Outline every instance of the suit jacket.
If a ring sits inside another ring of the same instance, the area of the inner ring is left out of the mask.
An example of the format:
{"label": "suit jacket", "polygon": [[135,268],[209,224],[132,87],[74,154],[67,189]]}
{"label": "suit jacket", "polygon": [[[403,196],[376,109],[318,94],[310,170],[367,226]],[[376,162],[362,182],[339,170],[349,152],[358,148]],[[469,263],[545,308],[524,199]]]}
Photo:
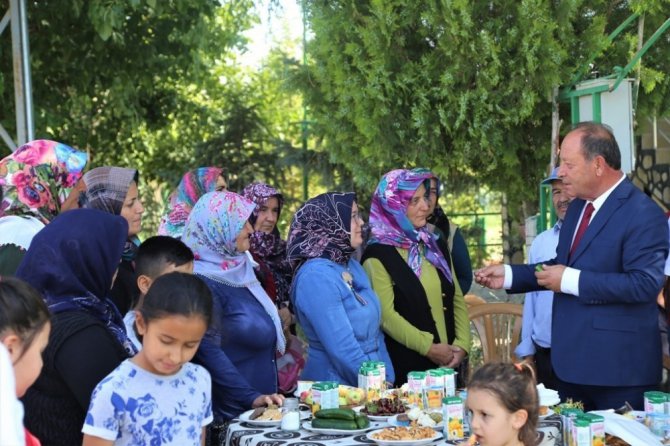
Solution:
{"label": "suit jacket", "polygon": [[[668,251],[668,229],[666,218],[660,208],[625,178],[612,192],[592,219],[573,255],[569,257],[570,247],[585,201],[577,198],[569,206],[560,235],[555,260],[541,263],[563,264],[581,271],[579,278],[579,297],[560,292],[554,294],[552,322],[552,364],[556,374],[563,381],[577,384],[608,386],[632,386],[655,385],[661,381],[662,359],[660,334],[658,329],[656,299],[664,278],[663,268]],[[513,266],[513,284],[510,293],[541,289],[534,275],[535,265]]]}

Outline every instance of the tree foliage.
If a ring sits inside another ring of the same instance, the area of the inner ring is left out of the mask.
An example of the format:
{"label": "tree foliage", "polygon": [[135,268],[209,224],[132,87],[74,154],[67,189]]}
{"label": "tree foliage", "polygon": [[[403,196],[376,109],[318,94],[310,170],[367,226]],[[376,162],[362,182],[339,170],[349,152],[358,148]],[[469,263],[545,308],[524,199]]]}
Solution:
{"label": "tree foliage", "polygon": [[[237,59],[247,44],[243,34],[256,20],[253,0],[102,0],[62,2],[35,0],[28,3],[28,12],[36,137],[55,139],[92,152],[92,167],[108,164],[139,168],[141,175],[141,190],[148,209],[147,234],[152,232],[167,195],[186,170],[202,165],[220,165],[236,191],[252,180],[264,180],[280,185],[290,167],[284,161],[294,159],[296,150],[291,142],[299,137],[299,128],[291,123],[299,120],[301,109],[294,92],[283,91],[284,66],[279,55],[271,57],[262,70],[254,71],[240,65]],[[0,87],[0,121],[13,134],[13,90]],[[0,48],[1,73],[11,73],[11,49],[7,39]]]}
{"label": "tree foliage", "polygon": [[[634,9],[644,11],[650,24],[667,15],[667,0],[628,2],[593,1],[505,0],[490,1],[438,0],[411,2],[400,0],[310,0],[306,2],[314,37],[309,45],[312,62],[302,81],[308,103],[317,123],[315,130],[324,137],[324,148],[332,158],[353,170],[356,181],[373,188],[380,175],[393,167],[421,165],[431,167],[448,179],[449,188],[479,183],[507,193],[513,205],[535,196],[535,185],[546,170],[550,157],[551,88],[566,83],[591,54],[602,53],[595,66],[610,69],[612,65],[626,65],[630,55],[630,42],[624,39],[609,49],[605,37]],[[652,53],[646,60],[646,73],[655,73],[655,87],[639,95],[642,109],[651,103],[657,110],[666,108],[667,96],[662,93],[669,83],[659,73],[667,64],[667,44],[655,47],[666,54]]]}

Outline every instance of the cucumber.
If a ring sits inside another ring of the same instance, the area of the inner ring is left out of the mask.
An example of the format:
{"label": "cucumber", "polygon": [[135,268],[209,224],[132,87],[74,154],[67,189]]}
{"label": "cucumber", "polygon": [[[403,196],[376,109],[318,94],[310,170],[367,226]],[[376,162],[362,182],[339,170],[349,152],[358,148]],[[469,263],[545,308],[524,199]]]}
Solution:
{"label": "cucumber", "polygon": [[340,420],[355,421],[356,414],[353,410],[349,409],[323,409],[316,412],[314,416],[317,418],[326,419],[335,419]]}
{"label": "cucumber", "polygon": [[333,419],[327,418],[313,418],[311,424],[313,428],[326,429],[354,430],[358,429],[357,423],[352,420]]}
{"label": "cucumber", "polygon": [[368,417],[366,415],[362,414],[357,414],[356,417],[356,423],[358,428],[360,429],[364,429],[369,427],[370,425],[370,421]]}

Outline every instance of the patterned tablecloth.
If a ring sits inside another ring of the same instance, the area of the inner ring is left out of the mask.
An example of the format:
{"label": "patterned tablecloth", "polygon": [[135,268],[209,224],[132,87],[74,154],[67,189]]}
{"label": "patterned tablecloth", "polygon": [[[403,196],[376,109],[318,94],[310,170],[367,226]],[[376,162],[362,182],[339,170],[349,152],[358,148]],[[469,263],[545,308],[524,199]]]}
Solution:
{"label": "patterned tablecloth", "polygon": [[[365,433],[354,435],[326,435],[312,432],[302,429],[298,431],[290,432],[281,431],[278,427],[262,427],[254,426],[244,422],[232,422],[229,427],[226,446],[278,446],[289,445],[312,446],[328,446],[332,445],[345,446],[355,446],[363,444],[374,444],[374,442],[368,439]],[[562,424],[560,416],[552,415],[540,420],[538,434],[541,439],[540,446],[562,446]],[[370,430],[386,427],[387,423],[379,422],[372,422]],[[450,442],[440,439],[430,445],[441,445],[458,444],[458,442]]]}

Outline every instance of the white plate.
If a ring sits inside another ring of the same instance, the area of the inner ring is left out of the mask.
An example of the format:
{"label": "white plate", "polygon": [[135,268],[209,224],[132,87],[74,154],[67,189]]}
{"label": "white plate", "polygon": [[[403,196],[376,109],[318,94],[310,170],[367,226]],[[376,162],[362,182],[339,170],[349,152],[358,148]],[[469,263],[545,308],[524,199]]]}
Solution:
{"label": "white plate", "polygon": [[[254,410],[250,410],[243,413],[239,416],[239,420],[255,426],[264,427],[278,426],[281,424],[281,420],[253,420],[249,418]],[[300,419],[302,420],[307,419],[311,416],[311,412],[307,411],[300,411]]]}
{"label": "white plate", "polygon": [[435,435],[431,438],[418,440],[380,440],[373,437],[373,435],[384,430],[382,429],[377,429],[366,434],[367,438],[372,441],[379,445],[386,446],[400,446],[423,445],[428,444],[433,442],[442,438],[443,436],[441,432],[435,431]]}
{"label": "white plate", "polygon": [[539,418],[542,419],[554,414],[555,412],[550,408],[548,408],[548,410],[546,414],[544,415],[539,415]]}
{"label": "white plate", "polygon": [[375,426],[369,426],[368,428],[352,430],[334,429],[320,428],[316,428],[312,427],[311,421],[306,421],[302,423],[302,428],[309,431],[326,435],[354,435],[363,433],[371,429],[375,428]]}
{"label": "white plate", "polygon": [[[389,425],[396,427],[409,427],[410,423],[409,421],[405,424],[398,422],[397,417],[399,415],[392,415],[387,421]],[[437,424],[434,426],[430,426],[434,429],[438,431],[442,431],[444,427],[444,423],[442,422]]]}

